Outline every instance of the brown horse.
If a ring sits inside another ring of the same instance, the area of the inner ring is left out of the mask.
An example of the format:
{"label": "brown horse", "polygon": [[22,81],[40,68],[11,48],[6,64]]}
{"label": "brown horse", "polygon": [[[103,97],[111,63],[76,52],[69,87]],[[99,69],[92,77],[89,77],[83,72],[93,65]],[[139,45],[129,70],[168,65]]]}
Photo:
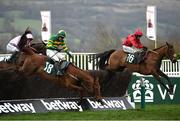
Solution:
{"label": "brown horse", "polygon": [[15,68],[17,67],[13,64],[9,63],[8,62],[3,60],[4,61],[0,61],[0,70],[3,70],[11,68]]}
{"label": "brown horse", "polygon": [[30,46],[36,50],[36,53],[40,53],[44,55],[46,55],[46,44],[42,42],[40,43],[32,43]]}
{"label": "brown horse", "polygon": [[44,67],[46,62],[49,58],[46,56],[37,54],[30,48],[24,48],[22,53],[21,51],[19,58],[17,59],[17,63],[19,59],[22,60],[21,58],[25,59],[23,64],[19,69],[19,70],[27,75],[32,75],[36,74],[40,76],[43,79],[45,79],[56,82],[58,84],[66,87],[73,90],[80,92],[81,97],[81,101],[82,101],[83,95],[84,90],[90,93],[93,93],[94,91],[94,95],[96,100],[101,102],[101,98],[100,87],[98,79],[92,76],[87,72],[81,69],[80,69],[71,63],[68,66],[65,71],[65,74],[61,76],[55,76],[51,75],[44,71]]}
{"label": "brown horse", "polygon": [[21,59],[20,58],[18,62],[16,65],[14,61],[6,60],[0,61],[0,71],[18,71],[18,70],[20,66],[21,64],[22,66],[23,60]]}
{"label": "brown horse", "polygon": [[[106,69],[112,71],[119,71],[125,68],[129,68],[132,72],[137,72],[144,75],[153,75],[159,82],[168,92],[172,94],[173,90],[173,86],[168,76],[161,71],[160,68],[163,57],[166,57],[172,61],[173,63],[176,62],[176,58],[174,53],[174,49],[172,45],[171,45],[166,42],[166,44],[160,47],[153,50],[149,50],[147,53],[146,59],[140,63],[138,64],[131,64],[126,62],[127,54],[122,50],[121,49],[117,50],[113,50],[107,51],[103,53],[97,54],[96,59],[96,60],[99,59],[97,65],[98,65],[100,69]],[[163,83],[160,77],[161,76],[168,80],[169,88]]]}

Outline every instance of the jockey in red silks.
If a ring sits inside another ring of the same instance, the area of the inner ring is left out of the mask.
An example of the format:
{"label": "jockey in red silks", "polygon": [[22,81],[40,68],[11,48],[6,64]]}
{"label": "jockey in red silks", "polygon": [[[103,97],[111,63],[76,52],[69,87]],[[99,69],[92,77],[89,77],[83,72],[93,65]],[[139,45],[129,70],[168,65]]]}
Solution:
{"label": "jockey in red silks", "polygon": [[132,53],[139,52],[145,49],[147,49],[147,47],[143,46],[140,40],[141,36],[142,38],[143,32],[139,29],[135,29],[137,30],[133,33],[135,34],[128,35],[124,41],[123,42],[123,51],[128,53]]}

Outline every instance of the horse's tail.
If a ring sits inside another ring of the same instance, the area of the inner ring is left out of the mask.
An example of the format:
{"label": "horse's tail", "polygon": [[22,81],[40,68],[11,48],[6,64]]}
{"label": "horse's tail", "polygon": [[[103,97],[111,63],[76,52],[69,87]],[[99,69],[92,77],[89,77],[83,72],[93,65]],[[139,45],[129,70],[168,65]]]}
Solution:
{"label": "horse's tail", "polygon": [[[103,69],[101,70],[105,69],[106,64],[106,60],[107,62],[110,56],[115,50],[113,48],[112,50],[106,51],[102,53],[97,54],[96,57],[97,61],[96,65],[101,69]],[[98,59],[99,59],[99,60],[98,61]]]}

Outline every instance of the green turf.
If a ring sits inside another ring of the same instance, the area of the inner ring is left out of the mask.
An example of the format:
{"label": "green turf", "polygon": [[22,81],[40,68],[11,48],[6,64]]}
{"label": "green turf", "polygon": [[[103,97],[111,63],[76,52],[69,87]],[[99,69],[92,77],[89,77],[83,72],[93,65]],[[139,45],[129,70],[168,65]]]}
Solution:
{"label": "green turf", "polygon": [[84,120],[180,120],[180,104],[176,105],[167,105],[163,104],[159,105],[149,105],[151,104],[147,105],[145,110],[141,110],[138,105],[137,109],[133,110],[128,110],[122,111],[124,110],[103,111],[94,111],[76,112],[61,112],[51,113],[33,114],[20,114],[16,115],[14,114],[8,115],[4,115],[0,116],[0,120],[36,120],[34,119],[41,120]]}

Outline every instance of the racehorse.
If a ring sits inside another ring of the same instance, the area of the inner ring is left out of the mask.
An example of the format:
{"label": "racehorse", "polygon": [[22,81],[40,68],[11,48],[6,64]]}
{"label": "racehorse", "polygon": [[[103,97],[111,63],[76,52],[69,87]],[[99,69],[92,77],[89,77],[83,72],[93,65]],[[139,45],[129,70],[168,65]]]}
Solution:
{"label": "racehorse", "polygon": [[[10,62],[7,60],[0,61],[0,72],[4,73],[7,72],[17,72],[19,69],[20,65],[22,65],[22,61],[20,58],[17,64],[13,63],[15,62]],[[4,76],[3,74],[2,76]]]}
{"label": "racehorse", "polygon": [[[94,59],[99,59],[97,65],[98,65],[100,69],[106,69],[110,71],[119,71],[125,68],[129,68],[132,72],[137,72],[144,75],[153,75],[166,90],[171,94],[173,93],[173,86],[168,76],[165,74],[160,70],[161,62],[164,57],[166,57],[172,61],[173,63],[176,62],[176,57],[174,53],[175,52],[173,46],[166,42],[166,44],[156,49],[147,51],[146,58],[145,60],[138,64],[131,64],[126,62],[127,55],[124,51],[120,49],[116,50],[112,50],[106,51],[102,53],[97,54],[96,58]],[[160,77],[161,76],[168,80],[169,90],[166,86],[162,81]]]}
{"label": "racehorse", "polygon": [[32,43],[30,46],[34,48],[36,51],[36,53],[40,53],[44,55],[46,55],[46,44],[42,42],[40,43]]}
{"label": "racehorse", "polygon": [[36,74],[40,76],[41,78],[56,82],[58,84],[64,86],[68,88],[79,92],[81,97],[81,101],[82,101],[84,90],[90,93],[92,93],[94,92],[95,99],[100,102],[102,103],[101,98],[100,87],[98,79],[92,76],[87,72],[81,69],[80,69],[71,63],[68,65],[65,71],[65,74],[61,76],[53,76],[44,71],[44,67],[46,63],[49,58],[47,56],[36,54],[31,48],[27,47],[23,49],[23,52],[19,52],[20,54],[18,59],[17,60],[17,64],[20,58],[20,60],[22,60],[21,58],[25,59],[23,64],[19,69],[19,71],[24,73],[29,76],[32,75]]}

